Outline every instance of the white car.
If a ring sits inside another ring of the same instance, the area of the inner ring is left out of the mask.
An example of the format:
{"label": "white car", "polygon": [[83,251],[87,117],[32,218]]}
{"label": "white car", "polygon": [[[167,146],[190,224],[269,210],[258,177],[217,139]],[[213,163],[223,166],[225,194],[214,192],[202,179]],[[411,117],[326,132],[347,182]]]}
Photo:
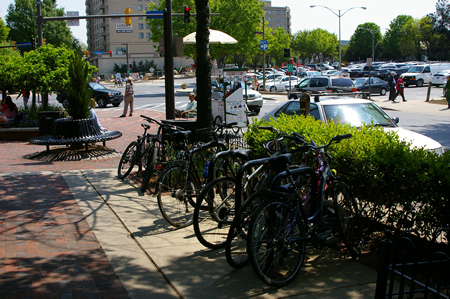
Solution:
{"label": "white car", "polygon": [[299,79],[298,77],[292,76],[284,76],[276,78],[274,81],[266,81],[266,87],[265,85],[266,90],[268,90],[272,92],[279,91],[285,91],[285,87],[286,83],[288,86],[289,82],[289,77],[291,80],[291,84],[294,85],[298,83]]}
{"label": "white car", "polygon": [[450,74],[450,70],[442,70],[444,71],[440,71],[432,76],[431,84],[434,86],[436,86],[445,85],[447,81],[447,78]]}
{"label": "white car", "polygon": [[[402,128],[398,126],[398,118],[393,119],[387,115],[385,111],[373,102],[369,100],[349,97],[329,96],[320,96],[317,100],[311,97],[310,108],[310,113],[315,119],[320,120],[326,123],[330,121],[335,121],[339,120],[341,123],[350,124],[351,126],[358,127],[364,124],[369,124],[373,121],[374,125],[383,127],[385,131],[395,131],[399,137],[401,139],[412,143],[412,147],[424,148],[424,149],[435,152],[442,155],[445,151],[440,143],[424,135]],[[280,114],[292,115],[299,114],[300,108],[299,100],[290,100],[273,109],[264,115],[261,119],[270,121],[272,117],[276,119]]]}

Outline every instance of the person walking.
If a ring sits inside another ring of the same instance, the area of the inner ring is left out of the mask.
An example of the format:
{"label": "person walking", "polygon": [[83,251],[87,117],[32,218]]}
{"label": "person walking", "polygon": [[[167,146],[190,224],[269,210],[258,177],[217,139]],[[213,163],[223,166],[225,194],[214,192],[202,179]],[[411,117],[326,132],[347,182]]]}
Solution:
{"label": "person walking", "polygon": [[447,76],[447,80],[446,84],[445,84],[443,89],[444,93],[444,95],[448,103],[448,108],[450,108],[450,76]]}
{"label": "person walking", "polygon": [[396,85],[396,90],[397,90],[394,98],[394,102],[396,98],[398,95],[401,95],[403,102],[406,102],[404,94],[404,83],[401,77],[400,76],[397,80]]}
{"label": "person walking", "polygon": [[22,94],[24,106],[25,109],[28,108],[28,102],[30,95],[31,92],[28,90],[25,89],[21,90],[19,94],[16,98],[16,101]]}
{"label": "person walking", "polygon": [[133,82],[131,77],[128,77],[125,88],[124,108],[123,113],[120,117],[126,117],[127,112],[128,110],[128,106],[130,106],[130,112],[129,116],[131,117],[133,113],[134,99],[134,95]]}
{"label": "person walking", "polygon": [[388,84],[390,89],[389,96],[389,100],[395,102],[396,88],[396,83],[395,76],[396,74],[393,70],[388,78]]}

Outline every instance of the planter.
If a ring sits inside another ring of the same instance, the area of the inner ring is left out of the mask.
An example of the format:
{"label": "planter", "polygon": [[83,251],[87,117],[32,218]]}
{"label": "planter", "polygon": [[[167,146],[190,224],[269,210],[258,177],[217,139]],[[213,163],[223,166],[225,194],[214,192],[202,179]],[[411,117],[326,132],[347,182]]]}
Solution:
{"label": "planter", "polygon": [[0,141],[27,141],[32,138],[39,136],[39,128],[37,127],[23,127],[17,128],[13,127],[15,128],[0,128]]}

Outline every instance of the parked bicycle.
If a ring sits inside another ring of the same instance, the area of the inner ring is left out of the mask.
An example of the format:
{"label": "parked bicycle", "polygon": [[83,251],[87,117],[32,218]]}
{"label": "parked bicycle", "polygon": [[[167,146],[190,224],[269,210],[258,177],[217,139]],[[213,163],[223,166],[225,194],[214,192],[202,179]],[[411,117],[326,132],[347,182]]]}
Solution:
{"label": "parked bicycle", "polygon": [[[334,175],[331,167],[332,157],[325,151],[331,144],[351,137],[351,134],[332,137],[328,144],[317,146],[313,143],[304,146],[317,155],[317,169],[302,167],[295,169],[287,169],[276,176],[272,181],[269,189],[255,193],[250,197],[260,197],[261,202],[251,218],[249,225],[247,243],[247,252],[253,268],[258,276],[266,283],[272,286],[281,287],[293,281],[300,269],[305,255],[306,244],[309,240],[315,248],[321,248],[330,243],[343,240],[351,255],[355,258],[360,254],[363,242],[362,235],[362,229],[357,202],[348,192],[346,186],[338,176]],[[281,182],[290,178],[293,183],[280,188]]]}

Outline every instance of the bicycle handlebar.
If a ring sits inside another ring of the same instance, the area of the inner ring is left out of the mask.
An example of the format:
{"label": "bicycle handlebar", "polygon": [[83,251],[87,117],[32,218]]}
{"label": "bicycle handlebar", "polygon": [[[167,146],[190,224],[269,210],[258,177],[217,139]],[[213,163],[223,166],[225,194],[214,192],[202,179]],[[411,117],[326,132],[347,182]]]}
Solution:
{"label": "bicycle handlebar", "polygon": [[177,130],[185,130],[183,129],[185,128],[181,127],[171,124],[165,124],[154,119],[146,116],[144,115],[140,115],[140,117],[144,118],[146,120],[151,123],[155,123],[159,126],[166,127],[171,127]]}

